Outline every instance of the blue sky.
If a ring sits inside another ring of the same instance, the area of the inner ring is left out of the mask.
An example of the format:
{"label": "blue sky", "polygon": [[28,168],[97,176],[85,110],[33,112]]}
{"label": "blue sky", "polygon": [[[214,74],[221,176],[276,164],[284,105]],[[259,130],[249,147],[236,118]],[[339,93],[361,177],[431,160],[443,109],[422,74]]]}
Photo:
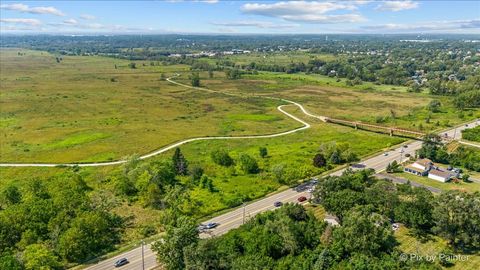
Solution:
{"label": "blue sky", "polygon": [[76,33],[80,34],[93,33],[115,34],[126,33],[134,34],[189,33],[271,33],[275,34],[288,33],[442,33],[473,33],[480,34],[480,1],[416,1],[412,0],[394,1],[257,1],[187,0],[157,1],[2,1],[0,7],[0,33]]}

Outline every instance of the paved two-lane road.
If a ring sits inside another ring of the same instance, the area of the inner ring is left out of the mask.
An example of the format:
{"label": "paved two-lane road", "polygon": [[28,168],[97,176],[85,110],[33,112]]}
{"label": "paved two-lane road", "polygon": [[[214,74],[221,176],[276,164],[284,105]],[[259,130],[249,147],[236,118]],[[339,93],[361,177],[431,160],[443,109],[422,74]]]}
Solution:
{"label": "paved two-lane road", "polygon": [[[399,159],[406,160],[405,154],[414,155],[416,150],[420,148],[422,143],[421,141],[413,141],[405,146],[401,146],[392,150],[367,159],[360,163],[366,168],[371,168],[378,172],[383,171],[387,165],[395,160],[400,161]],[[250,218],[259,213],[274,209],[274,202],[279,201],[284,203],[291,202],[297,202],[298,197],[303,196],[309,196],[308,192],[298,192],[293,189],[288,189],[251,203],[245,206],[245,219]],[[232,229],[237,228],[243,223],[244,213],[243,206],[229,212],[213,218],[203,223],[215,222],[219,223],[219,226],[208,233],[203,233],[199,236],[203,238],[224,234]],[[136,270],[141,269],[141,248],[137,248],[89,267],[88,270],[101,270],[114,269],[113,263],[120,258],[125,257],[129,259],[131,263],[120,268],[123,270]],[[476,120],[465,125],[441,133],[443,136],[446,132],[449,137],[461,138],[461,130],[474,127],[480,125],[480,120]],[[155,254],[149,249],[145,249],[145,269],[151,269],[157,266],[155,259]],[[331,174],[332,175],[340,175],[343,171],[342,169]]]}

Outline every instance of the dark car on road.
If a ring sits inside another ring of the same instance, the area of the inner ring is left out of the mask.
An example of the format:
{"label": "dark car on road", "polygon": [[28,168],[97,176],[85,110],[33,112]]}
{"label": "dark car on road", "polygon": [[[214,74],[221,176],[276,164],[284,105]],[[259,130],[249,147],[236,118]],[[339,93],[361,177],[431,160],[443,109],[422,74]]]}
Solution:
{"label": "dark car on road", "polygon": [[218,223],[213,222],[209,223],[205,225],[205,229],[212,229],[218,226],[220,224]]}
{"label": "dark car on road", "polygon": [[308,199],[304,196],[299,197],[298,200],[297,198],[298,202],[303,202],[307,200]]}
{"label": "dark car on road", "polygon": [[274,203],[274,206],[276,207],[280,207],[284,204],[282,202],[278,201]]}
{"label": "dark car on road", "polygon": [[114,263],[115,268],[116,267],[120,267],[129,263],[128,259],[124,258],[122,258],[118,260]]}

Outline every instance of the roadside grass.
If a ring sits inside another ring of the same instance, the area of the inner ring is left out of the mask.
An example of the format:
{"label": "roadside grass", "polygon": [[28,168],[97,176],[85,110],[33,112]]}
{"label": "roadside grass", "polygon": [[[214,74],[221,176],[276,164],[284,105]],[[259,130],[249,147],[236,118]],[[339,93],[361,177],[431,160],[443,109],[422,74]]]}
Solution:
{"label": "roadside grass", "polygon": [[[407,254],[414,254],[424,256],[435,257],[437,265],[438,263],[438,254],[445,254],[445,252],[448,248],[448,244],[446,240],[436,236],[430,236],[428,240],[420,240],[413,236],[408,228],[402,226],[394,233],[395,237],[400,244],[399,249],[403,252]],[[461,255],[466,256],[464,260],[458,260],[452,261],[455,265],[444,269],[473,270],[480,269],[480,253],[478,252],[475,254],[461,254],[453,253],[456,255]]]}
{"label": "roadside grass", "polygon": [[60,56],[62,60],[58,64],[54,55],[44,52],[21,50],[25,55],[18,56],[16,49],[1,49],[0,54],[0,82],[0,162],[84,162],[113,160],[137,153],[144,154],[181,139],[200,136],[268,134],[288,130],[299,125],[275,109],[282,102],[260,98],[234,97],[179,87],[161,79],[161,75],[170,76],[174,73],[189,70],[186,65],[151,66],[149,62],[135,61],[137,69],[128,68],[128,60],[91,56],[86,57]]}
{"label": "roadside grass", "polygon": [[422,177],[415,175],[403,172],[399,173],[394,173],[394,175],[409,180],[422,184],[433,187],[438,188],[445,191],[452,190],[458,190],[462,191],[471,192],[480,191],[480,183],[475,182],[471,182],[467,183],[463,182],[454,183],[450,181],[450,182],[443,183],[426,177]]}

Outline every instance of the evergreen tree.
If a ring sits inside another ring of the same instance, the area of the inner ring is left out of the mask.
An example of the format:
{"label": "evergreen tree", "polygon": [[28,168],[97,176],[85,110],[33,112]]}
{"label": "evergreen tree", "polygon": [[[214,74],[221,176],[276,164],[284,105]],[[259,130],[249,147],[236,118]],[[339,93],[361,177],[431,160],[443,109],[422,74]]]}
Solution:
{"label": "evergreen tree", "polygon": [[183,155],[180,149],[181,148],[177,148],[176,147],[175,152],[172,158],[174,167],[175,169],[175,173],[178,175],[187,175],[188,171],[188,162]]}

